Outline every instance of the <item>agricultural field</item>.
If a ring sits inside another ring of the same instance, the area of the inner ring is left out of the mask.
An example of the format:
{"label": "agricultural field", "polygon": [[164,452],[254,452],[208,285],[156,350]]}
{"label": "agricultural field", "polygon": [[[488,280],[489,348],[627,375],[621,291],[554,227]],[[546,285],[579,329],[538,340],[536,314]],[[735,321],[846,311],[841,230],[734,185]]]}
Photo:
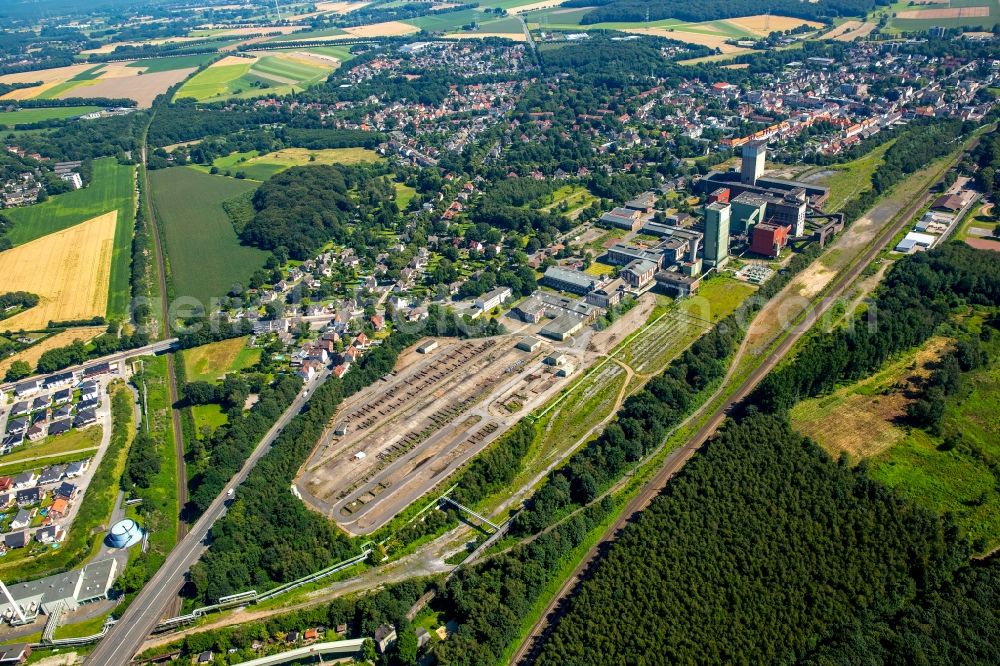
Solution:
{"label": "agricultural field", "polygon": [[37,123],[52,120],[58,120],[70,118],[99,110],[102,107],[92,106],[74,106],[70,107],[38,108],[31,108],[0,112],[0,127],[14,127],[18,125]]}
{"label": "agricultural field", "polygon": [[262,266],[267,254],[260,250],[240,245],[234,229],[222,206],[222,202],[253,189],[254,183],[218,176],[209,175],[187,167],[175,167],[151,172],[152,199],[160,225],[165,237],[170,276],[176,296],[193,297],[207,306],[211,298],[225,295],[236,282],[246,281],[253,272]]}
{"label": "agricultural field", "polygon": [[132,232],[134,224],[134,166],[120,165],[115,158],[99,158],[92,162],[92,181],[82,189],[54,196],[41,204],[8,210],[4,213],[15,223],[7,236],[15,246],[37,239],[54,232],[63,230],[111,211],[117,214],[109,282],[108,315],[120,315],[127,312],[130,295],[130,265]]}
{"label": "agricultural field", "polygon": [[786,30],[802,25],[819,28],[822,24],[792,17],[757,15],[730,19],[691,23],[676,19],[664,19],[647,23],[631,22],[610,22],[582,25],[581,20],[592,8],[553,8],[525,12],[524,17],[531,29],[554,30],[617,30],[637,34],[647,34],[718,49],[724,54],[733,55],[749,51],[749,49],[726,44],[728,39],[753,39],[765,36],[773,30]]}
{"label": "agricultural field", "polygon": [[8,92],[1,98],[17,100],[32,98],[95,67],[88,64],[77,64],[62,67],[9,74],[0,76],[0,83],[35,83],[40,84],[30,88],[22,88]]}
{"label": "agricultural field", "polygon": [[526,36],[521,22],[517,18],[508,17],[492,20],[484,20],[477,23],[477,31],[463,31],[448,33],[445,37],[454,39],[499,37],[518,41],[526,41]]}
{"label": "agricultural field", "polygon": [[175,99],[192,98],[200,102],[217,101],[234,97],[252,97],[259,94],[286,94],[302,90],[325,79],[339,64],[331,58],[302,51],[264,55],[255,55],[250,57],[228,56],[216,62],[187,81],[175,94]]}
{"label": "agricultural field", "polygon": [[1000,363],[996,341],[990,344],[992,362],[986,367],[966,374],[962,391],[946,398],[942,432],[961,432],[963,443],[953,448],[943,445],[943,439],[906,424],[905,411],[914,378],[930,373],[934,362],[950,342],[938,337],[893,361],[875,376],[840,388],[828,396],[803,401],[791,411],[792,422],[797,429],[813,438],[834,456],[846,451],[854,462],[866,459],[869,475],[918,503],[940,513],[951,513],[960,527],[974,540],[979,540],[978,549],[988,551],[1000,544],[1000,480],[990,462],[1000,455],[1000,422],[993,418],[1000,406]]}
{"label": "agricultural field", "polygon": [[907,0],[899,0],[887,8],[879,7],[868,17],[868,21],[877,23],[884,14],[890,16],[885,31],[891,33],[926,30],[938,26],[948,28],[954,28],[963,26],[991,30],[1000,20],[1000,0],[955,0],[948,2],[915,4]]}
{"label": "agricultural field", "polygon": [[3,277],[4,289],[29,291],[41,297],[38,305],[0,322],[0,329],[9,331],[42,329],[47,327],[48,322],[84,319],[107,315],[108,301],[116,232],[117,211],[112,211],[75,226],[48,235],[0,253],[0,273]]}
{"label": "agricultural field", "polygon": [[255,365],[260,360],[261,350],[247,346],[248,338],[242,337],[222,341],[184,350],[182,354],[186,380],[190,382],[201,381],[216,382],[223,376]]}
{"label": "agricultural field", "polygon": [[474,22],[480,23],[494,15],[488,15],[478,9],[467,9],[459,11],[423,16],[405,20],[404,23],[429,32],[446,32],[457,31],[463,26]]}
{"label": "agricultural field", "polygon": [[872,32],[878,26],[874,23],[851,20],[842,23],[833,29],[823,35],[823,39],[848,42],[863,38]]}
{"label": "agricultural field", "polygon": [[201,54],[175,56],[169,56],[157,58],[137,60],[127,64],[130,67],[143,69],[146,75],[159,72],[197,68],[218,57],[217,54],[211,53]]}
{"label": "agricultural field", "polygon": [[47,337],[16,354],[0,360],[0,377],[2,377],[13,362],[20,360],[24,361],[34,368],[42,354],[46,351],[71,344],[74,340],[79,339],[84,342],[88,342],[105,331],[107,327],[101,326],[93,326],[68,329],[59,332]]}
{"label": "agricultural field", "polygon": [[79,65],[1,77],[2,82],[40,82],[37,86],[15,90],[5,95],[6,99],[43,99],[82,98],[126,98],[135,100],[141,108],[148,108],[156,96],[187,77],[197,65],[191,65],[185,68],[172,67],[149,70],[140,62],[124,63],[105,63],[94,65]]}
{"label": "agricultural field", "polygon": [[[250,180],[265,181],[274,175],[291,167],[312,164],[340,164],[349,165],[373,163],[382,158],[372,150],[354,147],[348,148],[310,150],[301,148],[288,148],[258,156],[254,152],[244,153],[235,153],[214,160],[213,165],[221,170],[234,173],[241,172]],[[199,171],[208,172],[209,167],[195,166]]]}

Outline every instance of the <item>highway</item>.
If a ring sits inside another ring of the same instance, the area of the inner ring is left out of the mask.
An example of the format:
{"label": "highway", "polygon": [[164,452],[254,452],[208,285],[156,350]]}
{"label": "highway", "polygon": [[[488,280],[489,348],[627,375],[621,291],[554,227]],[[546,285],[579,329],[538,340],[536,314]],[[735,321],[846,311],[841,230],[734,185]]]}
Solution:
{"label": "highway", "polygon": [[[292,404],[265,435],[239,471],[170,553],[164,563],[133,601],[121,618],[101,641],[85,662],[90,666],[121,666],[129,661],[162,617],[164,612],[178,595],[185,582],[186,574],[207,548],[206,538],[213,524],[225,514],[228,491],[243,482],[262,457],[266,454],[281,431],[299,412],[309,399],[301,392]],[[309,396],[329,377],[329,370],[325,370],[307,386]]]}
{"label": "highway", "polygon": [[[530,664],[535,661],[550,630],[568,609],[568,601],[580,583],[585,579],[590,568],[597,565],[599,555],[627,524],[650,504],[672,477],[687,463],[723,422],[733,407],[747,397],[762,379],[791,351],[794,346],[848,289],[895,235],[909,223],[931,196],[927,193],[911,202],[890,226],[877,237],[850,268],[836,277],[825,295],[803,321],[796,325],[771,353],[729,394],[724,402],[711,413],[702,425],[683,446],[670,453],[659,470],[629,503],[617,519],[587,553],[557,593],[511,659],[510,664]],[[740,352],[733,361],[730,374],[740,362],[745,347],[741,346]],[[705,402],[710,405],[725,387],[725,381],[722,389]],[[698,416],[698,411],[687,422]]]}

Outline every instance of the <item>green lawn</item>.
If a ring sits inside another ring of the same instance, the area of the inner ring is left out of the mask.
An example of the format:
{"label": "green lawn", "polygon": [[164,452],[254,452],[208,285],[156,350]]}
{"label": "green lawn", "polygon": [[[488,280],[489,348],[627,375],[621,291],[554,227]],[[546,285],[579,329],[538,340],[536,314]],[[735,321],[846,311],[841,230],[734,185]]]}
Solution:
{"label": "green lawn", "polygon": [[38,456],[58,455],[96,449],[99,445],[103,429],[97,424],[90,427],[80,430],[72,430],[65,434],[55,437],[48,437],[38,442],[29,442],[17,448],[11,453],[0,458],[0,463],[11,463],[34,459]]}
{"label": "green lawn", "polygon": [[208,344],[182,351],[186,378],[188,382],[202,381],[215,382],[223,375],[253,366],[260,360],[261,350],[247,346],[248,337],[241,337]]}
{"label": "green lawn", "polygon": [[448,32],[460,29],[464,25],[474,22],[481,22],[491,17],[476,9],[467,9],[458,11],[432,15],[423,16],[403,21],[403,22],[424,30]]}
{"label": "green lawn", "polygon": [[60,230],[65,229],[113,210],[118,210],[111,269],[108,308],[108,316],[121,316],[127,312],[130,295],[130,277],[131,243],[134,224],[134,166],[120,165],[115,158],[101,158],[93,161],[93,181],[82,189],[54,196],[40,204],[3,211],[15,223],[7,236],[15,246]]}
{"label": "green lawn", "polygon": [[227,417],[219,404],[207,404],[205,405],[198,405],[191,407],[192,416],[194,420],[195,429],[200,439],[203,428],[207,428],[213,432],[218,427],[227,423]]}
{"label": "green lawn", "polygon": [[64,119],[89,113],[101,109],[97,106],[71,106],[67,107],[39,108],[29,108],[12,111],[0,111],[0,126],[7,127],[13,127],[20,124],[28,124],[57,119]]}
{"label": "green lawn", "polygon": [[416,190],[412,187],[398,182],[394,184],[396,191],[396,203],[400,210],[406,210],[410,202],[416,195]]}
{"label": "green lawn", "polygon": [[305,51],[312,53],[334,57],[340,60],[342,63],[350,60],[355,56],[351,52],[351,46],[345,46],[341,47],[335,46],[319,46],[315,47],[310,47]]}
{"label": "green lawn", "polygon": [[157,568],[165,558],[167,553],[176,544],[180,510],[177,493],[177,468],[167,378],[167,356],[156,356],[143,358],[142,369],[144,382],[134,382],[146,386],[148,409],[150,414],[149,431],[156,444],[160,463],[160,472],[153,477],[149,488],[142,490],[145,519],[140,519],[149,532],[149,550],[150,570]]}
{"label": "green lawn", "polygon": [[260,250],[240,245],[234,229],[222,206],[222,202],[254,188],[256,184],[226,177],[209,175],[187,167],[175,167],[151,172],[152,199],[158,220],[165,238],[170,277],[176,296],[193,297],[208,307],[211,298],[225,295],[235,282],[246,281],[253,272],[262,266],[267,254]]}

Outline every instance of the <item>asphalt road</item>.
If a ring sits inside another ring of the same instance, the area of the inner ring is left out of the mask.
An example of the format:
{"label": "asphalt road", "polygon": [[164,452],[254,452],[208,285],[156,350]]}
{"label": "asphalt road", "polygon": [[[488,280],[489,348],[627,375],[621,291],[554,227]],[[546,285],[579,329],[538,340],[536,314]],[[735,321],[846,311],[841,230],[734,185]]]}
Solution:
{"label": "asphalt road", "polygon": [[[90,666],[120,666],[128,662],[162,618],[164,612],[178,595],[184,583],[187,572],[207,549],[206,538],[213,524],[225,513],[228,490],[242,483],[271,446],[282,430],[309,400],[301,392],[260,442],[242,467],[168,556],[164,563],[135,599],[119,620],[85,661]],[[328,378],[329,370],[324,370],[308,387],[309,396]]]}
{"label": "asphalt road", "polygon": [[0,384],[0,392],[9,391],[17,384],[30,379],[44,379],[53,375],[72,371],[76,372],[103,363],[115,364],[126,359],[146,355],[155,355],[173,349],[178,342],[178,338],[169,338],[135,349],[119,352],[103,357],[91,360],[79,365],[68,367],[55,373],[33,375],[28,378],[14,382]]}
{"label": "asphalt road", "polygon": [[731,393],[723,405],[717,408],[685,444],[668,455],[662,467],[631,501],[619,517],[589,551],[560,589],[511,660],[511,664],[532,664],[537,657],[550,630],[570,607],[566,602],[598,559],[599,555],[627,524],[650,504],[676,472],[682,468],[723,422],[733,406],[743,400],[757,385],[788,353],[799,340],[845,292],[899,231],[908,224],[929,198],[929,193],[912,202],[892,225],[878,237],[849,270],[836,278],[827,293],[803,322],[799,323],[768,357]]}

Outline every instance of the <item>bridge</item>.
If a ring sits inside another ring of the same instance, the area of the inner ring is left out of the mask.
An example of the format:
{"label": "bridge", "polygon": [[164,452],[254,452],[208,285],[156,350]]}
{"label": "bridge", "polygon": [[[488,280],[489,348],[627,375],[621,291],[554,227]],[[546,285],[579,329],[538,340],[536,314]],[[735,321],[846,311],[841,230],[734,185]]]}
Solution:
{"label": "bridge", "polygon": [[476,519],[481,523],[487,525],[496,532],[501,531],[501,527],[473,510],[459,503],[446,494],[440,497],[438,501],[442,504],[450,504],[458,509],[459,511],[469,515]]}

